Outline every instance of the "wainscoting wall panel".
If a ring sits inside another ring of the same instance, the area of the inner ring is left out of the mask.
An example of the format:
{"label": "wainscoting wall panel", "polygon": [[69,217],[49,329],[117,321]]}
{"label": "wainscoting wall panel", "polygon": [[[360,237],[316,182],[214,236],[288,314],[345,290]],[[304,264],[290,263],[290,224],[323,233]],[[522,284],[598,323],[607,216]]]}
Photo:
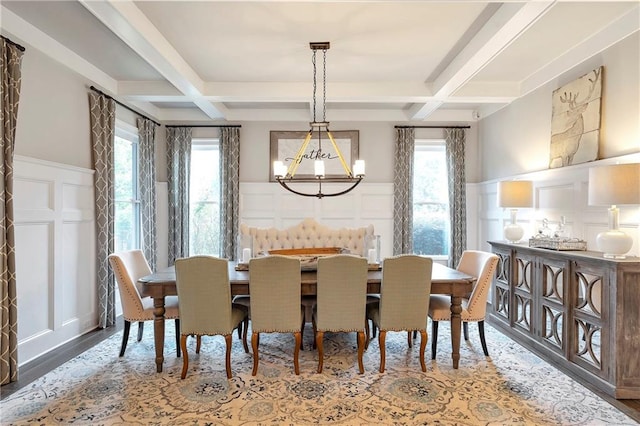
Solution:
{"label": "wainscoting wall panel", "polygon": [[[289,193],[276,183],[252,182],[241,182],[240,187],[240,222],[251,226],[284,228],[295,225],[305,218],[312,218],[330,227],[357,227],[373,224],[375,233],[381,235],[381,255],[384,257],[392,255],[393,211],[393,184],[369,183],[362,183],[350,193],[336,197],[325,197],[321,199],[314,197],[305,197]],[[326,184],[323,188],[336,188]],[[318,187],[308,187],[312,190]]]}
{"label": "wainscoting wall panel", "polygon": [[[532,180],[534,185],[534,208],[518,209],[518,221],[525,229],[524,243],[540,229],[545,218],[549,221],[549,227],[554,231],[560,222],[561,216],[565,216],[566,228],[570,236],[586,240],[588,250],[597,250],[596,243],[597,234],[608,229],[607,206],[588,206],[588,169],[595,166],[633,162],[640,162],[640,152],[629,155],[561,168],[551,169],[515,176],[506,177],[500,180],[518,179],[523,180]],[[497,208],[497,179],[476,184],[469,184],[477,187],[479,212],[478,221],[469,223],[470,241],[477,239],[479,249],[490,251],[490,247],[487,241],[504,241],[502,227],[510,221],[509,210]],[[640,206],[620,206],[620,228],[635,240],[629,255],[639,256],[640,250]]]}
{"label": "wainscoting wall panel", "polygon": [[26,157],[16,156],[14,170],[16,249],[18,316],[18,358],[21,365],[97,327],[95,224],[93,178],[94,171]]}

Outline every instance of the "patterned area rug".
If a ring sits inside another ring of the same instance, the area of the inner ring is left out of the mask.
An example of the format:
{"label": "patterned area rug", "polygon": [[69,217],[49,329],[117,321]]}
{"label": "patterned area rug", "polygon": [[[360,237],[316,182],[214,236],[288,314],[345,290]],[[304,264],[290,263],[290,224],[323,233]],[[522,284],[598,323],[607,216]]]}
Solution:
{"label": "patterned area rug", "polygon": [[195,338],[189,341],[189,370],[186,380],[180,380],[182,360],[175,357],[173,323],[167,323],[164,373],[155,373],[152,327],[146,326],[143,340],[137,343],[133,329],[125,356],[119,359],[120,332],[7,398],[0,404],[2,424],[77,425],[290,425],[325,424],[364,425],[604,425],[637,425],[635,421],[491,327],[486,326],[486,337],[491,357],[484,358],[475,325],[470,326],[471,342],[462,342],[460,369],[452,370],[447,324],[441,323],[437,359],[431,362],[429,344],[427,348],[427,373],[420,371],[417,346],[407,347],[406,333],[388,333],[386,371],[379,374],[379,348],[377,340],[372,341],[364,359],[365,373],[358,375],[355,334],[325,334],[325,357],[323,374],[317,374],[317,353],[311,350],[312,334],[309,324],[305,332],[304,350],[300,356],[300,376],[293,373],[293,336],[263,333],[260,345],[261,358],[257,376],[251,376],[252,355],[245,354],[240,341],[234,336],[232,358],[233,379],[226,380],[224,361],[224,340],[220,337],[203,337],[201,354],[195,355]]}

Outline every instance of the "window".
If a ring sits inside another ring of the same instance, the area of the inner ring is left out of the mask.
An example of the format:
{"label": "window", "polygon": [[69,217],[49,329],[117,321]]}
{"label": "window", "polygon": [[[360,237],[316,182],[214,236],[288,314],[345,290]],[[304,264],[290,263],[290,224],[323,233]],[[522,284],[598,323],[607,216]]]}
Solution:
{"label": "window", "polygon": [[131,126],[121,123],[117,123],[114,144],[114,183],[115,231],[115,250],[120,251],[140,248],[140,204],[138,188],[138,141],[137,130]]}
{"label": "window", "polygon": [[413,243],[414,253],[431,256],[435,258],[446,259],[449,253],[449,243],[450,227],[447,170],[444,140],[417,140],[415,144],[414,159],[413,200]]}
{"label": "window", "polygon": [[190,216],[189,233],[190,255],[203,254],[220,256],[220,175],[219,144],[218,140],[206,139],[194,139],[192,143],[191,155],[190,188],[189,200]]}

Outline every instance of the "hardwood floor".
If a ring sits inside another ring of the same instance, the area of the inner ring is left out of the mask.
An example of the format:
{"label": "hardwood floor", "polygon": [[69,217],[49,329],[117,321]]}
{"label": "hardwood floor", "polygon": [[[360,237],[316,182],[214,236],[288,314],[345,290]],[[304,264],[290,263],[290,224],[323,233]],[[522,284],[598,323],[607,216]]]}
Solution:
{"label": "hardwood floor", "polygon": [[[77,338],[70,342],[20,367],[18,381],[7,384],[0,387],[0,400],[4,399],[54,369],[116,333],[122,330],[123,326],[123,322],[121,317],[119,317],[114,328],[103,329],[95,330]],[[137,326],[133,328],[137,331]]]}
{"label": "hardwood floor", "polygon": [[[21,389],[45,374],[80,354],[91,347],[99,343],[103,340],[122,330],[123,326],[122,318],[119,318],[115,327],[104,330],[96,330],[88,333],[60,347],[41,357],[26,364],[20,368],[19,377],[18,381],[5,385],[0,388],[0,399],[4,399]],[[617,400],[593,388],[587,386],[590,390],[603,399],[638,422],[640,423],[640,400]]]}

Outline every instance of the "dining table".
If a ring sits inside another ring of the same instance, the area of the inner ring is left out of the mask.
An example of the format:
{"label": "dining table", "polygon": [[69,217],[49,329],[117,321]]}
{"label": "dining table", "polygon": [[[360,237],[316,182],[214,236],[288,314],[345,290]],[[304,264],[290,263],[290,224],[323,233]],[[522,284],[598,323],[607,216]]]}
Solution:
{"label": "dining table", "polygon": [[[432,269],[431,286],[431,294],[439,294],[450,295],[451,301],[451,335],[453,368],[457,369],[459,365],[460,353],[462,298],[470,293],[476,278],[435,262]],[[138,286],[142,296],[154,298],[154,340],[157,372],[162,372],[164,359],[165,317],[165,296],[177,295],[175,268],[172,266],[146,276],[141,277],[138,281]],[[231,295],[250,295],[249,275],[248,266],[230,260],[228,264]],[[301,295],[316,295],[317,277],[317,270],[301,270]],[[382,277],[381,267],[369,268],[367,283],[367,292],[371,294],[379,294],[381,289]]]}

